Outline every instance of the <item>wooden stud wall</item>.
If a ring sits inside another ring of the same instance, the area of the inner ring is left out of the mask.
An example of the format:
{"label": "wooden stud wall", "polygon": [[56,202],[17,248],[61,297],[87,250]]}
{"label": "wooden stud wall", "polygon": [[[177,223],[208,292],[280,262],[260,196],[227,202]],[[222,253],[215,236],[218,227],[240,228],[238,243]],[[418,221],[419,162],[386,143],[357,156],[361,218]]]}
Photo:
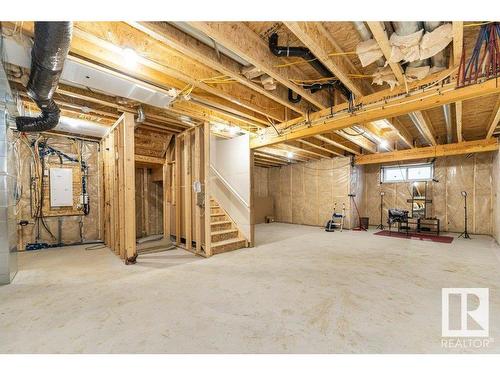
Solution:
{"label": "wooden stud wall", "polygon": [[134,130],[135,125],[133,113],[124,113],[113,126],[102,141],[104,172],[103,184],[104,190],[104,238],[107,245],[128,264],[134,263],[137,255],[136,250],[135,192]]}
{"label": "wooden stud wall", "polygon": [[[208,174],[209,146],[209,128],[208,124],[194,127],[176,136],[174,148],[167,150],[167,157],[163,167],[164,179],[164,220],[165,226],[164,233],[169,236],[174,234],[176,245],[203,256],[210,256],[210,215],[205,215],[205,207],[210,207],[210,199],[207,178]],[[200,181],[202,192],[200,196],[194,190],[193,185],[196,181]]]}

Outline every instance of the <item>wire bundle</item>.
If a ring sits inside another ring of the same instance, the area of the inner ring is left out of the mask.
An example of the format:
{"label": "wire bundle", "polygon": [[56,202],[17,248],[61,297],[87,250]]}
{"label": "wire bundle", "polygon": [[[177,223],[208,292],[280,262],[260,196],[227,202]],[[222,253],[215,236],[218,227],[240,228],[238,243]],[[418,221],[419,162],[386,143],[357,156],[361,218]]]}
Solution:
{"label": "wire bundle", "polygon": [[458,72],[458,86],[462,86],[474,83],[478,83],[478,79],[483,78],[487,79],[497,77],[500,73],[500,24],[496,22],[483,24],[480,29],[479,34],[470,59],[466,64],[465,50],[463,51]]}

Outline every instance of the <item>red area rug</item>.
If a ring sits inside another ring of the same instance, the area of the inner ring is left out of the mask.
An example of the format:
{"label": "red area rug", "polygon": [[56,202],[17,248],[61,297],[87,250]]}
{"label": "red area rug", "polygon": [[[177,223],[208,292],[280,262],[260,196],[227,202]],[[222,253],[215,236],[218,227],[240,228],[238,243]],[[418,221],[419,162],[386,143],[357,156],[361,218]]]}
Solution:
{"label": "red area rug", "polygon": [[454,238],[449,236],[440,236],[427,234],[417,233],[409,233],[407,236],[406,233],[401,233],[394,231],[383,230],[373,234],[377,235],[390,237],[397,238],[427,241],[443,243],[451,243]]}

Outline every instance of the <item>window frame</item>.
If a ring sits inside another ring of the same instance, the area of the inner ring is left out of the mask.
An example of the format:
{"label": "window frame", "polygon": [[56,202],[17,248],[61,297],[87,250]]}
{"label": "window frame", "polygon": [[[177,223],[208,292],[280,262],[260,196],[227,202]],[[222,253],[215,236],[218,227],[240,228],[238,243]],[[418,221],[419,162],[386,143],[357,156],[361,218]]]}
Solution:
{"label": "window frame", "polygon": [[[406,182],[431,181],[432,181],[434,177],[434,163],[418,163],[410,164],[394,165],[380,166],[380,183],[383,184],[397,183]],[[428,166],[430,169],[430,178],[423,178],[411,179],[407,176],[409,176],[409,169],[419,167],[419,168]],[[400,180],[389,181],[385,181],[385,169],[397,168],[405,170],[405,177]]]}

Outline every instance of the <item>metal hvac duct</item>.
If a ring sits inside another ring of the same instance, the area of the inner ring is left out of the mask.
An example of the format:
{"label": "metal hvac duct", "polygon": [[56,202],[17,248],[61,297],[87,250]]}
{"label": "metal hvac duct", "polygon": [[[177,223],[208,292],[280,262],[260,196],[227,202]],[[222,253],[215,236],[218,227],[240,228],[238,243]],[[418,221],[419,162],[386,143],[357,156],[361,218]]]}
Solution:
{"label": "metal hvac duct", "polygon": [[60,114],[60,110],[52,98],[55,91],[56,91],[65,60],[69,51],[72,31],[72,22],[35,22],[34,33],[34,44],[32,50],[31,69],[29,79],[27,86],[27,93],[40,109],[42,113],[39,117],[32,117],[20,116],[16,118],[16,125],[18,130],[24,132],[36,132],[49,130],[54,128],[58,123]]}

